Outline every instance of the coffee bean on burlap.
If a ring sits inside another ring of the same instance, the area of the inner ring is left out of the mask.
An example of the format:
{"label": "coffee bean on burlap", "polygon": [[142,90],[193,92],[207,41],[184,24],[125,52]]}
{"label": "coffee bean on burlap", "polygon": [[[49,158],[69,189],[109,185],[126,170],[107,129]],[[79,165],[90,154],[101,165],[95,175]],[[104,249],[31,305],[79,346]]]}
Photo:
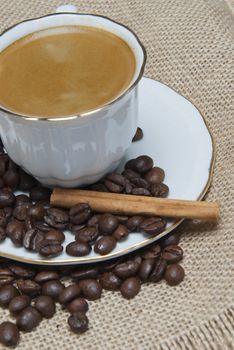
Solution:
{"label": "coffee bean on burlap", "polygon": [[116,265],[113,271],[116,275],[122,279],[127,279],[125,278],[131,277],[136,275],[139,268],[139,263],[133,260],[129,260],[122,263]]}
{"label": "coffee bean on burlap", "polygon": [[42,317],[35,307],[29,306],[19,313],[16,320],[16,324],[19,330],[26,332],[30,332],[35,328],[38,326],[42,319]]}
{"label": "coffee bean on burlap", "polygon": [[127,299],[131,299],[135,297],[140,291],[141,287],[141,282],[139,278],[137,277],[129,277],[121,284],[120,291],[123,297]]}
{"label": "coffee bean on burlap", "polygon": [[164,276],[167,266],[167,264],[165,260],[161,258],[160,258],[156,260],[154,268],[149,278],[149,281],[152,282],[159,282]]}
{"label": "coffee bean on burlap", "polygon": [[19,331],[17,327],[14,323],[7,321],[0,323],[0,343],[5,346],[9,347],[13,347],[17,345],[19,341],[20,336]]}
{"label": "coffee bean on burlap", "polygon": [[18,291],[14,286],[10,285],[4,285],[0,287],[0,305],[1,307],[5,307],[9,305],[10,301],[16,296],[20,293]]}
{"label": "coffee bean on burlap", "polygon": [[165,279],[167,283],[171,286],[173,286],[177,285],[183,281],[185,275],[184,270],[182,266],[178,264],[172,264],[168,266],[166,271],[165,274]]}
{"label": "coffee bean on burlap", "polygon": [[168,263],[176,263],[183,259],[183,251],[181,247],[177,245],[171,245],[166,247],[165,247],[162,252],[162,256],[167,262]]}
{"label": "coffee bean on burlap", "polygon": [[82,280],[78,283],[81,289],[83,297],[89,300],[95,300],[101,298],[102,288],[100,284],[97,280],[93,279],[84,279],[86,280]]}
{"label": "coffee bean on burlap", "polygon": [[16,281],[16,285],[21,294],[27,294],[25,295],[35,296],[39,294],[41,290],[41,286],[39,284],[32,280],[27,280],[21,279]]}
{"label": "coffee bean on burlap", "polygon": [[56,311],[56,306],[54,301],[50,296],[46,296],[42,295],[36,298],[34,302],[34,307],[39,311],[42,316],[48,319],[48,318],[52,318]]}
{"label": "coffee bean on burlap", "polygon": [[89,306],[87,302],[84,298],[80,297],[78,298],[76,298],[67,304],[66,307],[67,309],[71,314],[78,311],[84,313],[86,313],[88,310]]}
{"label": "coffee bean on burlap", "polygon": [[60,277],[58,272],[56,271],[44,270],[46,271],[41,271],[37,273],[34,279],[35,281],[36,282],[41,284],[52,280],[56,280]]}
{"label": "coffee bean on burlap", "polygon": [[64,289],[65,288],[63,284],[58,280],[50,280],[52,281],[45,282],[42,287],[41,294],[44,295],[50,296],[52,299],[56,301],[57,300]]}
{"label": "coffee bean on burlap", "polygon": [[114,291],[119,290],[120,286],[122,282],[122,280],[116,275],[112,272],[104,272],[100,277],[99,281],[103,288],[107,290]]}
{"label": "coffee bean on burlap", "polygon": [[72,332],[77,333],[84,333],[88,328],[88,324],[89,324],[87,316],[84,313],[80,312],[74,312],[76,313],[71,314],[68,319],[68,323]]}
{"label": "coffee bean on burlap", "polygon": [[15,296],[10,302],[8,307],[10,312],[15,315],[19,313],[28,306],[30,305],[31,301],[31,300],[30,296],[26,295],[17,295],[19,296]]}

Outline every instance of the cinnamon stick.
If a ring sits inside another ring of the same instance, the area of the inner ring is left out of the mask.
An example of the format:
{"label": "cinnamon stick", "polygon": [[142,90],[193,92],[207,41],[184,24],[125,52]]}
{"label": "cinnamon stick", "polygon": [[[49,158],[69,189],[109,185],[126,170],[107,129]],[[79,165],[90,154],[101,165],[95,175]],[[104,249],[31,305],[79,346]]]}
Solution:
{"label": "cinnamon stick", "polygon": [[69,208],[79,203],[88,203],[93,210],[97,212],[103,213],[107,212],[116,214],[137,215],[145,215],[150,216],[155,215],[174,218],[184,218],[206,220],[216,220],[219,215],[219,206],[217,202],[194,201],[188,200],[167,199],[151,197],[120,194],[72,189],[55,188],[51,196],[51,205],[60,207]]}

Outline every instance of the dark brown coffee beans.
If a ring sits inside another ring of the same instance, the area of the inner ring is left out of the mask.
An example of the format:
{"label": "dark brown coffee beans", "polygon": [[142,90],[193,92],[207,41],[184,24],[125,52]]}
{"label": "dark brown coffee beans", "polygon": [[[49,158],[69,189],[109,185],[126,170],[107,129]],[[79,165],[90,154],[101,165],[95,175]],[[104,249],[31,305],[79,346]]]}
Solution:
{"label": "dark brown coffee beans", "polygon": [[177,245],[171,245],[169,246],[168,246],[163,249],[162,256],[168,263],[176,263],[183,259],[183,252],[182,248]]}
{"label": "dark brown coffee beans", "polygon": [[59,279],[59,274],[55,271],[45,271],[47,270],[38,272],[34,279],[35,281],[36,282],[41,284],[42,283],[49,282],[47,281],[55,280]]}
{"label": "dark brown coffee beans", "polygon": [[157,260],[156,260],[154,268],[149,278],[149,281],[154,282],[159,282],[164,276],[167,266],[167,264],[165,260],[161,258]]}
{"label": "dark brown coffee beans", "polygon": [[111,214],[104,214],[99,218],[98,227],[100,234],[105,235],[109,235],[113,233],[118,226],[119,223],[117,217]]}
{"label": "dark brown coffee beans", "polygon": [[141,288],[141,282],[139,278],[137,277],[131,277],[129,278],[128,278],[121,284],[120,291],[123,297],[127,299],[131,299],[135,297],[139,292]]}
{"label": "dark brown coffee beans", "polygon": [[86,315],[84,313],[80,312],[74,312],[68,319],[68,323],[72,332],[77,333],[84,333],[88,328],[88,319]]}
{"label": "dark brown coffee beans", "polygon": [[32,280],[25,280],[21,279],[23,280],[17,280],[16,284],[18,289],[19,290],[21,294],[26,294],[32,296],[34,296],[40,293],[41,287],[39,284]]}
{"label": "dark brown coffee beans", "polygon": [[35,299],[34,307],[39,311],[42,316],[48,319],[48,318],[52,318],[55,313],[56,309],[55,303],[53,299],[49,296],[47,296],[41,295]]}
{"label": "dark brown coffee beans", "polygon": [[127,227],[125,225],[119,224],[118,226],[112,235],[116,241],[119,241],[127,237],[129,233],[129,231]]}
{"label": "dark brown coffee beans", "polygon": [[170,245],[178,245],[179,241],[180,241],[180,237],[178,233],[171,233],[165,237],[164,238],[160,240],[160,244],[162,248],[163,248]]}
{"label": "dark brown coffee beans", "polygon": [[44,217],[45,222],[49,225],[55,228],[62,230],[66,228],[68,224],[69,218],[68,214],[63,210],[61,209],[54,208],[50,208],[46,210],[48,211]]}
{"label": "dark brown coffee beans", "polygon": [[80,241],[76,241],[69,243],[66,247],[66,253],[71,256],[77,256],[77,257],[81,256],[85,256],[89,254],[91,250],[91,246],[88,243]]}
{"label": "dark brown coffee beans", "polygon": [[49,296],[54,300],[58,300],[58,299],[60,295],[64,289],[65,288],[63,284],[58,280],[51,280],[53,281],[49,281],[43,284],[41,292],[42,295],[45,295]]}
{"label": "dark brown coffee beans", "polygon": [[85,280],[81,280],[79,283],[82,293],[84,297],[85,298],[89,300],[95,300],[101,298],[102,288],[100,284],[97,280],[93,279],[87,279]]}
{"label": "dark brown coffee beans", "polygon": [[115,274],[122,279],[125,279],[132,276],[136,275],[139,268],[139,263],[133,260],[128,260],[128,261],[121,263],[115,266],[114,271]]}
{"label": "dark brown coffee beans", "polygon": [[144,259],[142,262],[138,272],[138,275],[142,282],[146,282],[151,274],[155,264],[155,259],[150,258],[148,259]]}
{"label": "dark brown coffee beans", "polygon": [[139,173],[145,173],[149,171],[153,166],[153,162],[152,158],[146,155],[141,155],[143,156],[140,156],[135,159],[128,161],[125,165],[125,169],[131,169]]}
{"label": "dark brown coffee beans", "polygon": [[28,216],[28,212],[31,205],[30,203],[25,203],[20,205],[19,205],[15,207],[13,211],[13,215],[17,220],[22,221],[26,220],[27,216]]}
{"label": "dark brown coffee beans", "polygon": [[63,232],[59,230],[51,230],[45,233],[45,239],[47,240],[51,240],[59,242],[60,244],[64,242],[65,238],[65,236]]}
{"label": "dark brown coffee beans", "polygon": [[140,229],[146,233],[150,235],[153,235],[161,233],[164,230],[166,225],[165,220],[159,217],[150,217],[143,220],[140,225]]}
{"label": "dark brown coffee beans", "polygon": [[85,313],[87,312],[89,307],[87,302],[84,298],[80,297],[71,301],[66,307],[68,311],[72,314],[76,312],[80,312]]}
{"label": "dark brown coffee beans", "polygon": [[37,182],[33,177],[26,173],[22,170],[20,170],[19,175],[19,189],[23,191],[28,191],[32,189],[32,188],[36,186]]}
{"label": "dark brown coffee beans", "polygon": [[10,284],[12,284],[10,283],[14,281],[14,276],[12,272],[7,268],[0,268],[0,287],[4,285]]}
{"label": "dark brown coffee beans", "polygon": [[7,189],[4,189],[0,190],[0,208],[10,207],[14,205],[15,201],[15,196],[12,191],[11,191]]}
{"label": "dark brown coffee beans", "polygon": [[15,207],[23,204],[31,204],[32,202],[30,198],[26,195],[20,194],[22,195],[17,195],[15,198]]}
{"label": "dark brown coffee beans", "polygon": [[41,314],[37,311],[37,309],[31,306],[28,306],[18,315],[16,320],[16,324],[19,330],[26,332],[30,332],[31,331],[38,326],[42,319],[42,318]]}
{"label": "dark brown coffee beans", "polygon": [[20,293],[18,291],[14,286],[10,285],[5,285],[1,287],[0,288],[0,306],[4,307],[8,306],[12,299]]}
{"label": "dark brown coffee beans", "polygon": [[86,223],[90,217],[91,213],[91,209],[89,205],[85,203],[79,203],[71,208],[69,212],[70,219],[73,224],[78,225]]}
{"label": "dark brown coffee beans", "polygon": [[162,183],[165,177],[165,173],[163,169],[158,167],[153,167],[150,171],[145,174],[144,179],[151,183],[152,184],[158,184]]}
{"label": "dark brown coffee beans", "polygon": [[21,221],[17,221],[16,219],[9,222],[6,228],[6,234],[16,246],[21,246],[22,244],[23,237],[25,233],[26,230],[25,223]]}
{"label": "dark brown coffee beans", "polygon": [[100,277],[99,281],[102,287],[107,290],[114,291],[119,290],[120,286],[122,282],[122,280],[112,272],[104,272]]}
{"label": "dark brown coffee beans", "polygon": [[167,185],[163,183],[159,183],[161,184],[152,184],[150,188],[150,189],[152,196],[156,197],[160,197],[164,198],[167,197],[168,193],[169,193],[169,189]]}
{"label": "dark brown coffee beans", "polygon": [[59,241],[45,239],[41,241],[37,248],[38,253],[43,256],[48,257],[53,257],[57,256],[62,253],[63,249],[63,247]]}
{"label": "dark brown coffee beans", "polygon": [[96,241],[94,247],[94,251],[99,254],[101,255],[105,255],[109,253],[115,248],[116,244],[116,240],[111,236],[107,235],[108,236],[104,236]]}
{"label": "dark brown coffee beans", "polygon": [[165,279],[167,283],[171,286],[173,286],[177,285],[181,282],[183,281],[185,275],[184,270],[182,266],[178,264],[171,264],[173,265],[169,265],[165,273]]}
{"label": "dark brown coffee beans", "polygon": [[117,193],[121,193],[124,189],[125,187],[126,181],[125,177],[120,174],[116,173],[111,173],[104,179],[104,183],[107,189],[111,192]]}
{"label": "dark brown coffee beans", "polygon": [[63,290],[59,297],[59,302],[62,304],[66,304],[68,303],[79,296],[81,292],[81,290],[78,284],[73,284],[75,285],[71,285],[63,289]]}
{"label": "dark brown coffee beans", "polygon": [[84,228],[76,232],[75,237],[75,238],[77,241],[88,242],[86,243],[95,241],[98,236],[99,235],[98,230],[96,226],[90,226],[85,228]]}
{"label": "dark brown coffee beans", "polygon": [[7,321],[0,324],[0,343],[5,346],[10,347],[15,346],[18,344],[19,340],[20,337],[18,328],[17,327],[14,323],[10,322]]}
{"label": "dark brown coffee beans", "polygon": [[34,269],[32,269],[29,265],[13,264],[9,264],[8,267],[14,275],[18,278],[26,279],[30,279],[34,277],[36,273]]}
{"label": "dark brown coffee beans", "polygon": [[39,201],[46,201],[50,199],[51,191],[51,190],[42,186],[36,186],[38,187],[34,187],[31,189],[29,194],[31,199],[36,202]]}
{"label": "dark brown coffee beans", "polygon": [[31,302],[31,298],[27,295],[19,295],[15,297],[14,297],[9,304],[9,311],[13,314],[17,314],[19,313],[28,306],[29,306]]}
{"label": "dark brown coffee beans", "polygon": [[34,221],[42,221],[46,212],[44,207],[42,205],[34,204],[36,205],[32,205],[29,209],[28,212],[28,216]]}
{"label": "dark brown coffee beans", "polygon": [[92,279],[94,279],[98,277],[99,272],[98,267],[88,267],[86,268],[80,268],[77,270],[71,272],[71,277],[75,280]]}
{"label": "dark brown coffee beans", "polygon": [[132,140],[132,142],[135,142],[141,140],[143,137],[143,130],[139,127],[138,126],[135,134]]}
{"label": "dark brown coffee beans", "polygon": [[145,259],[156,259],[160,257],[161,255],[161,249],[159,245],[153,245],[155,246],[151,246],[149,250],[149,248],[142,253],[142,258]]}

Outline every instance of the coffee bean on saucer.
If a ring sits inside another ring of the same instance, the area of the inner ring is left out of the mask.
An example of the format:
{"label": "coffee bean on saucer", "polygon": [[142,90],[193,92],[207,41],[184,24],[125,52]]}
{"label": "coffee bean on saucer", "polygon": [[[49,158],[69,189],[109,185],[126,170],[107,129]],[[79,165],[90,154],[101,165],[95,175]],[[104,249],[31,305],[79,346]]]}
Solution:
{"label": "coffee bean on saucer", "polygon": [[32,201],[27,195],[23,194],[19,195],[18,194],[15,198],[15,207],[23,204],[31,204],[32,202]]}
{"label": "coffee bean on saucer", "polygon": [[150,235],[153,235],[161,233],[164,230],[166,225],[165,220],[159,217],[150,217],[143,220],[140,225],[140,229],[146,233]]}
{"label": "coffee bean on saucer", "polygon": [[103,288],[104,289],[112,291],[120,290],[119,289],[122,282],[122,280],[116,275],[112,272],[104,272],[100,277],[99,281]]}
{"label": "coffee bean on saucer", "polygon": [[27,295],[34,296],[39,294],[41,290],[41,286],[39,284],[32,280],[25,280],[21,279],[23,280],[17,280],[16,283],[17,287],[21,294],[25,294]]}
{"label": "coffee bean on saucer", "polygon": [[180,241],[180,237],[178,233],[171,233],[165,237],[163,237],[160,241],[160,245],[162,248],[166,247],[170,245],[178,245],[179,241]]}
{"label": "coffee bean on saucer", "polygon": [[82,293],[84,297],[85,298],[89,300],[95,300],[101,298],[102,288],[100,284],[97,280],[93,279],[84,279],[86,280],[82,280],[79,282],[79,286],[81,289]]}
{"label": "coffee bean on saucer", "polygon": [[120,174],[116,173],[111,173],[104,179],[104,183],[107,188],[110,192],[116,193],[120,193],[124,190],[126,181],[124,177]]}
{"label": "coffee bean on saucer", "polygon": [[116,244],[116,240],[111,236],[107,235],[102,237],[95,242],[94,249],[95,252],[101,255],[105,255],[109,253],[115,248]]}
{"label": "coffee bean on saucer", "polygon": [[8,167],[8,169],[5,173],[3,177],[3,181],[4,181],[6,187],[10,187],[12,190],[16,190],[17,187],[19,182],[19,177],[18,172],[14,169],[9,169]]}
{"label": "coffee bean on saucer", "polygon": [[14,281],[14,274],[6,267],[0,267],[0,287],[4,285],[10,284],[12,284],[10,283]]}
{"label": "coffee bean on saucer", "polygon": [[66,228],[68,224],[69,218],[67,212],[61,209],[55,208],[51,208],[47,209],[47,212],[44,218],[44,220],[46,223],[54,228],[56,228],[62,230]]}
{"label": "coffee bean on saucer", "polygon": [[91,210],[90,206],[86,203],[79,203],[71,208],[69,212],[70,220],[72,223],[73,224],[78,225],[86,223],[89,219],[91,214]]}
{"label": "coffee bean on saucer", "polygon": [[87,226],[94,226],[98,225],[98,222],[101,216],[100,214],[96,214],[92,216],[91,216],[87,223]]}
{"label": "coffee bean on saucer", "polygon": [[122,263],[116,265],[113,271],[115,274],[116,275],[122,279],[127,279],[125,278],[131,277],[136,275],[139,268],[139,264],[135,261],[133,260],[129,260]]}
{"label": "coffee bean on saucer", "polygon": [[25,172],[21,169],[20,168],[19,177],[19,189],[23,191],[28,191],[32,189],[32,188],[36,186],[37,182],[35,178]]}
{"label": "coffee bean on saucer", "polygon": [[36,234],[32,236],[32,238],[30,244],[30,248],[32,251],[39,252],[39,251],[41,248],[45,239],[45,233],[35,228],[34,228],[36,232]]}
{"label": "coffee bean on saucer", "polygon": [[98,224],[98,229],[100,233],[100,234],[105,235],[109,235],[113,233],[118,226],[119,223],[117,217],[111,214],[103,214],[100,218]]}
{"label": "coffee bean on saucer", "polygon": [[165,279],[167,283],[171,286],[173,286],[177,285],[181,282],[183,281],[185,273],[184,274],[184,270],[182,266],[178,264],[172,264],[168,266],[166,271],[165,274]]}
{"label": "coffee bean on saucer", "polygon": [[78,269],[71,272],[71,277],[75,280],[92,279],[94,279],[98,277],[99,272],[98,267],[90,266],[92,267],[87,267],[85,268],[81,267]]}
{"label": "coffee bean on saucer", "polygon": [[47,257],[53,257],[57,256],[62,253],[63,249],[63,247],[59,241],[43,239],[37,247],[37,250],[40,255]]}
{"label": "coffee bean on saucer", "polygon": [[141,288],[141,282],[139,278],[137,277],[129,277],[121,284],[120,291],[123,297],[127,299],[131,299],[135,297],[139,292]]}
{"label": "coffee bean on saucer", "polygon": [[183,251],[181,247],[177,245],[171,245],[169,246],[168,246],[163,249],[162,256],[168,263],[176,263],[183,259]]}
{"label": "coffee bean on saucer", "polygon": [[19,296],[15,296],[10,302],[8,308],[9,306],[9,311],[14,315],[19,313],[28,306],[30,305],[31,301],[31,300],[30,296],[26,295],[17,295]]}
{"label": "coffee bean on saucer", "polygon": [[5,228],[11,219],[12,218],[12,214],[13,210],[12,207],[7,207],[0,209],[0,226],[1,228]]}
{"label": "coffee bean on saucer", "polygon": [[147,173],[153,166],[153,162],[152,158],[146,155],[141,155],[143,156],[140,156],[135,159],[128,161],[125,165],[125,169],[131,169],[141,174]]}
{"label": "coffee bean on saucer", "polygon": [[152,282],[159,282],[164,276],[167,266],[167,264],[165,260],[161,258],[157,259],[159,260],[156,260],[154,268],[149,278],[149,281]]}
{"label": "coffee bean on saucer", "polygon": [[72,314],[75,312],[79,311],[80,312],[85,313],[87,312],[89,307],[87,302],[84,298],[80,297],[78,298],[76,298],[66,305],[67,310]]}
{"label": "coffee bean on saucer", "polygon": [[116,241],[119,241],[123,239],[128,236],[129,232],[128,228],[124,225],[120,224],[118,226],[112,235]]}
{"label": "coffee bean on saucer", "polygon": [[127,228],[132,232],[135,231],[139,231],[141,222],[144,220],[144,217],[140,216],[133,216],[131,217],[130,217],[126,224]]}
{"label": "coffee bean on saucer", "polygon": [[91,250],[91,246],[88,243],[80,241],[76,241],[69,243],[66,247],[66,253],[71,256],[77,256],[77,257],[81,256],[85,256],[89,254]]}
{"label": "coffee bean on saucer", "polygon": [[41,293],[42,295],[46,295],[50,296],[53,300],[58,300],[58,299],[60,295],[64,289],[65,288],[63,284],[58,280],[50,280],[52,281],[45,282],[42,287]]}
{"label": "coffee bean on saucer", "polygon": [[84,333],[88,328],[88,319],[86,315],[84,313],[80,312],[76,312],[72,314],[71,314],[68,319],[68,323],[72,332],[77,333]]}
{"label": "coffee bean on saucer", "polygon": [[119,224],[124,225],[126,224],[129,218],[128,216],[122,215],[115,215],[119,223]]}
{"label": "coffee bean on saucer", "polygon": [[1,307],[5,307],[9,305],[10,301],[16,296],[20,293],[18,291],[14,286],[10,285],[5,285],[1,287],[0,288],[0,305]]}
{"label": "coffee bean on saucer", "polygon": [[81,292],[81,290],[78,284],[74,284],[72,285],[67,286],[69,287],[64,288],[62,292],[59,297],[59,302],[62,304],[66,304],[70,302],[79,296],[80,296]]}
{"label": "coffee bean on saucer", "polygon": [[0,227],[0,242],[3,242],[4,241],[6,237],[6,233],[4,228]]}
{"label": "coffee bean on saucer", "polygon": [[143,137],[143,130],[139,127],[138,126],[135,134],[132,140],[132,142],[135,142],[141,140]]}
{"label": "coffee bean on saucer", "polygon": [[146,180],[152,184],[158,184],[162,183],[165,177],[165,173],[163,169],[159,167],[153,167],[150,171],[145,174],[144,179]]}
{"label": "coffee bean on saucer", "polygon": [[42,221],[44,217],[46,212],[44,207],[42,205],[34,204],[36,205],[32,205],[29,209],[28,212],[28,216],[34,221]]}
{"label": "coffee bean on saucer", "polygon": [[34,279],[35,281],[36,282],[40,284],[43,283],[53,280],[57,280],[59,279],[59,275],[58,272],[54,271],[46,270],[45,271],[41,271],[37,273]]}
{"label": "coffee bean on saucer", "polygon": [[97,227],[93,226],[88,226],[90,227],[86,227],[76,232],[75,237],[76,240],[79,241],[85,242],[87,243],[95,241],[99,234],[98,231]]}
{"label": "coffee bean on saucer", "polygon": [[133,188],[131,192],[133,195],[144,196],[151,196],[151,192],[148,189],[139,187],[140,188]]}
{"label": "coffee bean on saucer", "polygon": [[47,240],[51,240],[56,241],[62,243],[64,242],[65,238],[65,236],[63,232],[59,230],[51,230],[46,233],[45,234],[45,239]]}
{"label": "coffee bean on saucer", "polygon": [[15,245],[20,246],[22,245],[23,236],[24,236],[26,229],[25,224],[23,221],[19,221],[15,219],[11,221],[10,221],[7,226],[6,229],[6,233],[7,235]]}
{"label": "coffee bean on saucer", "polygon": [[27,216],[28,216],[28,212],[31,205],[30,203],[25,203],[20,205],[19,205],[15,207],[13,211],[13,215],[17,220],[22,221],[26,220]]}
{"label": "coffee bean on saucer", "polygon": [[33,228],[26,231],[23,237],[22,243],[24,248],[28,250],[35,250],[34,241],[36,236],[38,232],[38,230],[34,228]]}
{"label": "coffee bean on saucer", "polygon": [[7,170],[8,165],[9,161],[9,158],[7,154],[6,153],[2,154],[1,152],[0,157],[0,176],[2,177],[5,173]]}
{"label": "coffee bean on saucer", "polygon": [[155,259],[150,258],[148,259],[144,259],[142,262],[138,272],[138,275],[142,282],[146,282],[148,279],[154,267],[155,263]]}
{"label": "coffee bean on saucer", "polygon": [[37,272],[28,265],[15,264],[11,264],[7,266],[11,271],[17,278],[26,279],[30,279],[34,277],[36,273]]}
{"label": "coffee bean on saucer", "polygon": [[10,207],[14,205],[15,201],[15,196],[12,191],[11,191],[7,189],[1,189],[0,192],[0,208]]}
{"label": "coffee bean on saucer", "polygon": [[39,186],[34,187],[31,189],[29,194],[31,199],[36,202],[39,201],[43,201],[48,200],[50,199],[51,191],[51,190],[45,187],[39,185]]}
{"label": "coffee bean on saucer", "polygon": [[7,321],[0,323],[0,343],[5,346],[9,347],[13,347],[17,345],[19,341],[20,336],[19,331],[17,327],[14,323]]}
{"label": "coffee bean on saucer", "polygon": [[18,315],[16,320],[16,324],[19,330],[26,332],[30,332],[35,328],[38,326],[42,319],[42,317],[35,307],[29,306],[28,306]]}
{"label": "coffee bean on saucer", "polygon": [[159,183],[161,184],[152,184],[150,188],[150,189],[152,196],[156,197],[160,197],[164,198],[167,197],[168,193],[169,193],[169,189],[167,185],[163,183]]}
{"label": "coffee bean on saucer", "polygon": [[56,308],[54,300],[49,296],[47,296],[41,295],[36,298],[34,302],[34,306],[39,313],[44,317],[48,319],[53,317],[54,313],[55,315]]}

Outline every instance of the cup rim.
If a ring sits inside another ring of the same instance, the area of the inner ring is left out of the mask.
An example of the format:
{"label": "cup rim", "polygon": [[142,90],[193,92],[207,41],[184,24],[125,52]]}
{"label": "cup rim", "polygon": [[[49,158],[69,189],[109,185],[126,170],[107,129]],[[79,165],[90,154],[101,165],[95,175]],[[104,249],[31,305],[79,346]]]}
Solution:
{"label": "cup rim", "polygon": [[0,105],[0,111],[7,113],[14,117],[19,117],[25,120],[30,121],[36,121],[41,122],[45,121],[54,122],[60,121],[71,120],[84,117],[89,116],[103,110],[121,99],[131,91],[139,82],[143,75],[147,57],[147,53],[144,46],[135,32],[126,25],[114,20],[107,16],[97,14],[89,13],[62,12],[57,13],[53,13],[28,19],[23,20],[7,28],[0,33],[0,38],[7,32],[14,28],[23,23],[32,21],[47,17],[54,16],[59,16],[68,14],[70,15],[87,16],[91,16],[103,18],[118,25],[123,27],[127,30],[132,33],[141,49],[143,54],[143,61],[141,65],[139,73],[137,77],[127,89],[117,97],[109,102],[98,108],[80,114],[63,117],[41,117],[26,115],[18,113],[11,111],[4,107]]}

